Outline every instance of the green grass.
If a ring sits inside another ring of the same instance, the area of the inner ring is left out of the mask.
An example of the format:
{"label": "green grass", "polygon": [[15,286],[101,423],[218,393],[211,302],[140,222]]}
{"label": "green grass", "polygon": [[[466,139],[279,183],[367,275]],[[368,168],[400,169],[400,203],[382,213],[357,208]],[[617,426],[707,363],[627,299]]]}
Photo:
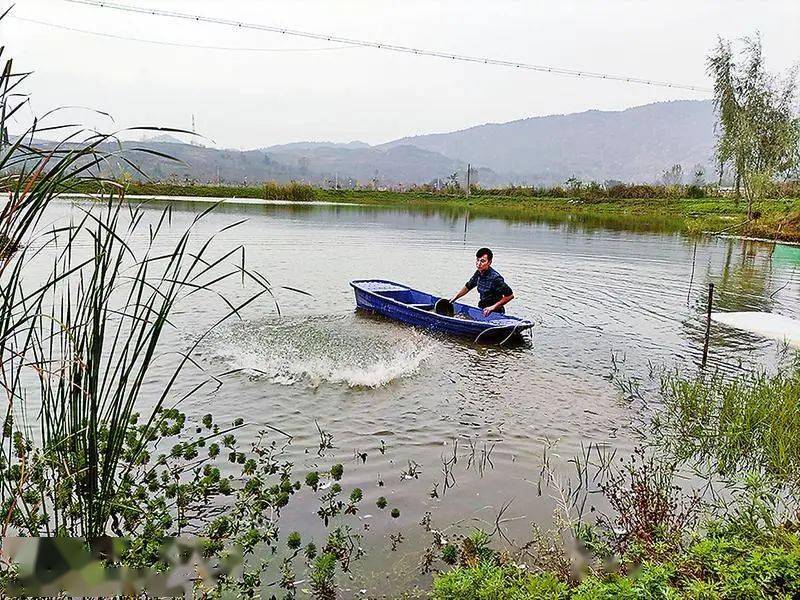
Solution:
{"label": "green grass", "polygon": [[592,575],[573,588],[552,574],[527,572],[514,565],[483,561],[475,565],[457,567],[439,575],[434,581],[431,597],[435,600],[531,600],[538,599],[569,600],[604,600],[675,599],[712,600],[772,598],[789,600],[800,596],[800,539],[796,533],[783,530],[764,543],[754,543],[752,539],[728,535],[710,535],[699,539],[670,561],[658,563],[645,563],[625,574]]}
{"label": "green grass", "polygon": [[491,599],[524,600],[533,598],[545,600],[555,600],[568,597],[568,587],[551,574],[531,574],[512,565],[497,565],[486,562],[482,562],[472,567],[458,567],[440,576],[435,580],[431,596],[432,600],[487,600]]}

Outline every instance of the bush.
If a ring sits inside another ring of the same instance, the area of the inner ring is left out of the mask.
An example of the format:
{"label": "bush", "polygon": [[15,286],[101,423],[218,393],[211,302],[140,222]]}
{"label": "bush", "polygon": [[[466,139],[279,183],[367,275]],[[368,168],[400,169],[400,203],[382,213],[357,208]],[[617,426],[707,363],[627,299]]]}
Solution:
{"label": "bush", "polygon": [[631,199],[642,198],[647,199],[664,197],[665,193],[662,186],[642,185],[630,185],[623,184],[613,186],[607,190],[608,198],[621,199]]}
{"label": "bush", "polygon": [[786,181],[775,184],[775,190],[777,197],[787,199],[796,199],[800,198],[800,180],[789,180],[791,181]]}
{"label": "bush", "polygon": [[570,597],[574,600],[589,600],[625,598],[797,598],[800,593],[800,540],[795,533],[776,537],[769,545],[754,545],[752,540],[729,536],[705,538],[697,542],[672,562],[662,564],[646,563],[636,572],[628,576],[614,575],[604,579],[593,577],[582,583]]}
{"label": "bush", "polygon": [[264,183],[264,198],[268,200],[299,201],[310,201],[316,199],[316,193],[312,185],[295,182],[291,182],[287,184],[280,184],[273,181]]}
{"label": "bush", "polygon": [[686,189],[686,197],[693,199],[701,199],[706,197],[706,193],[703,187],[696,185],[689,185]]}

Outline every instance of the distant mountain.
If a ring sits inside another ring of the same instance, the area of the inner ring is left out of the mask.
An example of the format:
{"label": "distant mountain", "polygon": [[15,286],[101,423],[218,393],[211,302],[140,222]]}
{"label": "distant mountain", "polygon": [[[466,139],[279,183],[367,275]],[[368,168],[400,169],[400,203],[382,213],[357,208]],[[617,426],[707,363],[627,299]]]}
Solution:
{"label": "distant mountain", "polygon": [[[451,178],[453,174],[464,184],[467,162],[475,169],[473,181],[485,186],[500,186],[512,183],[542,185],[561,184],[572,175],[583,181],[655,182],[665,170],[676,164],[682,165],[687,181],[697,165],[712,173],[715,116],[712,101],[675,101],[651,104],[621,111],[590,111],[572,114],[529,118],[500,124],[485,124],[459,131],[402,138],[375,147],[359,141],[345,143],[323,142],[296,142],[247,151],[216,149],[188,143],[166,134],[141,142],[123,142],[124,154],[154,180],[197,180],[203,182],[254,183],[272,180],[283,182],[294,180],[317,184],[368,185],[377,180],[379,185],[427,183]],[[113,175],[132,170],[122,159],[112,160],[105,174]],[[174,156],[179,162],[132,150],[138,147]]]}
{"label": "distant mountain", "polygon": [[604,111],[592,110],[580,113],[529,118],[500,124],[485,124],[454,132],[401,138],[378,147],[389,148],[404,145],[411,145],[458,160],[490,168],[507,180],[539,184],[560,183],[572,175],[584,181],[615,179],[630,182],[653,182],[665,169],[680,163],[687,174],[698,164],[708,166],[713,155],[715,118],[712,101],[673,101],[656,103],[620,111]]}
{"label": "distant mountain", "polygon": [[[140,177],[122,158],[126,158],[138,166],[149,178],[157,181],[174,180],[197,180],[201,182],[216,182],[237,184],[270,181],[286,182],[305,179],[309,174],[294,166],[285,164],[275,160],[268,154],[260,150],[246,151],[210,148],[179,142],[149,141],[140,142],[124,142],[122,156],[109,160],[105,175],[118,176],[123,170],[130,173],[136,178]],[[171,157],[176,160],[170,160],[157,155],[146,153],[148,149]]]}
{"label": "distant mountain", "polygon": [[[376,149],[365,145],[343,146],[308,144],[278,146],[265,150],[222,150],[181,143],[148,141],[144,142],[125,142],[123,156],[139,166],[153,180],[198,180],[202,182],[253,183],[268,181],[287,182],[293,180],[326,185],[338,181],[341,186],[370,185],[375,179],[380,185],[435,181],[438,177],[443,180],[455,172],[464,172],[467,165],[436,153],[410,146],[400,146]],[[107,174],[132,170],[123,160],[112,160]],[[169,155],[178,161],[171,161],[152,154],[135,152],[134,148],[146,149]],[[483,170],[486,181],[494,181],[491,171]]]}
{"label": "distant mountain", "polygon": [[145,137],[142,141],[151,142],[172,143],[179,144],[183,144],[187,142],[178,138],[174,136],[167,134],[160,134],[150,137]]}
{"label": "distant mountain", "polygon": [[[266,150],[271,158],[281,163],[298,168],[305,177],[315,178],[319,173],[332,174],[341,182],[346,183],[350,180],[364,184],[375,180],[383,184],[393,184],[426,183],[439,179],[443,180],[454,173],[466,171],[466,163],[411,145],[399,145],[376,148],[368,146],[354,147],[345,147],[328,145],[302,146],[287,145],[271,147]],[[483,176],[497,184],[496,177],[487,169]]]}
{"label": "distant mountain", "polygon": [[358,148],[365,148],[371,145],[361,141],[353,141],[345,143],[329,142],[318,142],[304,141],[302,142],[296,142],[279,145],[274,145],[261,149],[266,152],[275,152],[288,151],[286,152],[313,150],[322,147],[349,148],[351,149]]}

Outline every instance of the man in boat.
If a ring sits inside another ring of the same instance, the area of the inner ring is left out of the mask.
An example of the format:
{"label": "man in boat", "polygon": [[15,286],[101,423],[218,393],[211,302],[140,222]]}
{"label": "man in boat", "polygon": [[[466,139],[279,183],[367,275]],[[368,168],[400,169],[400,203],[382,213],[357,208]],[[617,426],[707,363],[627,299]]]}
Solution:
{"label": "man in boat", "polygon": [[489,248],[483,247],[476,252],[476,265],[477,269],[473,275],[450,301],[454,302],[477,286],[480,297],[478,306],[483,309],[484,316],[488,316],[492,312],[505,313],[504,305],[514,298],[512,290],[497,271],[491,267],[493,254]]}

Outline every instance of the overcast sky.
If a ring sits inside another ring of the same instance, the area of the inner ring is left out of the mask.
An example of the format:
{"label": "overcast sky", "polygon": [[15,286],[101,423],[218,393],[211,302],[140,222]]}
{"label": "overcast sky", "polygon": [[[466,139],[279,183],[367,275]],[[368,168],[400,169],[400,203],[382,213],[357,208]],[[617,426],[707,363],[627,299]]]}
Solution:
{"label": "overcast sky", "polygon": [[[336,44],[73,4],[62,0],[17,0],[10,17],[0,22],[0,41],[19,69],[35,71],[28,84],[32,114],[63,105],[87,106],[112,113],[115,124],[75,111],[63,116],[110,128],[137,125],[156,125],[189,128],[194,113],[197,130],[221,147],[253,148],[300,140],[384,142],[402,136],[459,129],[478,124],[592,109],[616,110],[662,100],[709,97],[702,93],[625,83],[574,78],[496,66],[487,66]],[[719,36],[734,38],[760,31],[769,68],[783,71],[800,60],[800,0],[749,2],[696,0],[661,2],[630,1],[390,0],[157,0],[116,0],[128,4],[444,51],[709,87],[704,60]],[[103,37],[50,27],[20,19],[33,19],[72,28],[178,44],[263,49],[243,51],[177,47]]]}

